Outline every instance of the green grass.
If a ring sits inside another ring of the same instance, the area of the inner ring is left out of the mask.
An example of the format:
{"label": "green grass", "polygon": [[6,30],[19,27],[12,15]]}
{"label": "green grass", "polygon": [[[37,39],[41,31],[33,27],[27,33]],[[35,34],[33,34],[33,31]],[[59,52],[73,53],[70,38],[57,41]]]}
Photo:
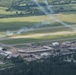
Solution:
{"label": "green grass", "polygon": [[[17,17],[21,17],[23,15],[20,15],[16,14],[16,12],[20,13],[21,11],[19,10],[17,10],[13,9],[9,11],[5,11],[9,8],[5,7],[0,7],[0,18],[4,18]],[[26,14],[26,12],[24,11],[22,11],[24,14]],[[24,15],[24,17],[25,16],[27,15]]]}
{"label": "green grass", "polygon": [[[6,18],[0,18],[0,32],[6,32],[8,30],[15,31],[21,29],[23,27],[29,27],[29,28],[34,26],[36,24],[44,20],[45,21],[50,19],[45,15],[41,16],[34,16],[20,17]],[[35,42],[49,40],[59,39],[63,38],[76,37],[76,35],[66,35],[68,36],[62,35],[55,35],[53,36],[47,36],[36,38],[30,38],[22,39],[24,38],[19,39],[15,39],[9,40],[0,41],[1,42],[10,44],[19,43],[31,42]],[[75,11],[73,12],[65,12],[54,15],[62,21],[68,24],[69,25],[76,25],[76,12]],[[23,35],[29,34],[44,33],[55,32],[62,31],[66,31],[70,29],[63,27],[65,28],[60,28],[48,29],[50,28],[46,29],[32,31],[22,34]],[[49,21],[54,23],[51,25],[42,26],[41,28],[44,28],[56,26],[63,26],[61,24],[51,20],[52,21]],[[14,14],[14,12],[9,12],[3,11],[7,8],[0,8],[0,12],[1,10],[0,15],[4,14],[2,15],[7,15]]]}
{"label": "green grass", "polygon": [[46,33],[46,34],[50,32],[54,32],[65,31],[69,31],[70,29],[66,27],[58,28],[51,28],[51,26],[48,28],[44,29],[44,28],[37,30],[31,31],[24,33],[16,35],[13,36],[17,36],[20,35],[20,36],[24,35],[35,34],[42,33]]}
{"label": "green grass", "polygon": [[[19,0],[1,0],[0,3],[1,6],[9,6],[13,3],[11,2],[17,1]],[[25,2],[23,1],[28,2],[32,0],[22,0],[23,2]],[[53,2],[53,0],[46,0],[49,2]],[[37,0],[42,3],[43,3],[43,0]],[[64,1],[64,2],[68,2],[69,1],[67,0],[68,1],[65,0]],[[62,1],[63,1],[63,0],[59,0]],[[72,1],[74,0],[70,0]]]}
{"label": "green grass", "polygon": [[16,11],[7,11],[5,10],[9,8],[5,7],[0,7],[0,18],[5,17],[9,17],[11,15],[15,15],[16,13]]}
{"label": "green grass", "polygon": [[[10,15],[15,15],[16,17],[16,12],[17,10],[20,14],[20,10],[11,9],[13,10],[11,11],[4,11],[9,8],[5,7],[0,7],[0,18],[2,15],[2,17],[6,16],[4,17],[10,17]],[[60,10],[60,7],[63,7],[65,11],[73,10],[76,11],[76,4],[67,4],[63,5],[54,5],[53,8],[54,12],[56,10]],[[31,9],[40,9],[38,7],[34,7]],[[26,14],[25,10],[21,11],[25,14]],[[43,7],[47,9],[47,7],[45,6]]]}
{"label": "green grass", "polygon": [[4,11],[9,8],[5,7],[0,7],[0,15],[8,15],[15,14],[15,11],[10,12],[12,11]]}
{"label": "green grass", "polygon": [[74,38],[75,39],[76,38],[76,34],[66,34],[64,35],[50,35],[39,37],[27,38],[19,38],[15,39],[5,40],[0,41],[1,43],[10,44],[16,44],[23,43],[36,42],[47,41],[52,40],[50,41],[55,40],[66,39],[70,38]]}
{"label": "green grass", "polygon": [[[14,30],[17,30],[23,27],[31,27],[35,25],[35,24],[40,22],[44,20],[48,20],[49,18],[46,16],[31,16],[29,17],[20,17],[12,18],[8,18],[0,19],[0,31]],[[66,23],[71,24],[76,24],[76,15],[71,12],[71,13],[66,14],[68,13],[64,13],[56,15],[58,18]],[[55,22],[54,25],[56,24]]]}
{"label": "green grass", "polygon": [[31,22],[33,23],[29,22],[8,22],[6,23],[0,23],[0,31],[4,31],[2,32],[9,30],[11,30],[12,31],[21,29],[23,27],[31,27],[36,23]]}

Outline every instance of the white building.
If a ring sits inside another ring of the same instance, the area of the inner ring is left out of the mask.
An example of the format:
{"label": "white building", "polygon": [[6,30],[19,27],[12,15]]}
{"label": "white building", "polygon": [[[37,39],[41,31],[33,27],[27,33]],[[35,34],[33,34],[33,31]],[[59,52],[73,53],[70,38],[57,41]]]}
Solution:
{"label": "white building", "polygon": [[12,52],[8,51],[4,51],[4,53],[8,55],[12,55]]}
{"label": "white building", "polygon": [[3,47],[0,47],[0,51],[4,50],[3,49]]}
{"label": "white building", "polygon": [[43,54],[42,52],[41,57],[46,57],[52,54],[46,52],[44,53]]}
{"label": "white building", "polygon": [[24,50],[18,50],[18,52],[22,53],[26,53],[25,52]]}
{"label": "white building", "polygon": [[59,46],[59,42],[54,42],[53,41],[52,46]]}

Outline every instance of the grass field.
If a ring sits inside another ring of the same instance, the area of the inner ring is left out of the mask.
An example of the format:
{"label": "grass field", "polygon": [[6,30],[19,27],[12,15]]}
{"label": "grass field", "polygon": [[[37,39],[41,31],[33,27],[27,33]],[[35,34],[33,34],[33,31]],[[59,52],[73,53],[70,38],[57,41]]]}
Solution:
{"label": "grass field", "polygon": [[[10,18],[6,18],[0,19],[0,31],[14,30],[17,30],[23,27],[32,27],[36,24],[44,20],[46,20],[50,19],[46,16],[31,16],[29,17],[22,17]],[[74,24],[75,26],[76,22],[76,17],[75,12],[69,12],[69,15],[68,13],[64,13],[58,14],[55,16],[57,17],[64,22],[68,24],[73,25]],[[57,23],[56,22],[52,25],[56,25]],[[59,24],[59,27],[61,25],[62,26],[64,25]],[[50,25],[49,26],[50,28]]]}
{"label": "grass field", "polygon": [[17,38],[13,39],[13,38],[9,40],[4,40],[0,41],[1,43],[10,44],[16,44],[25,43],[36,42],[47,41],[51,40],[49,41],[56,40],[65,39],[66,41],[67,37],[69,39],[70,38],[74,38],[75,39],[76,38],[76,34],[67,34],[63,35],[53,35],[41,36],[28,38]]}
{"label": "grass field", "polygon": [[[47,21],[50,19],[45,15],[41,15],[39,16],[30,16],[24,17],[26,16],[22,17],[18,17],[4,18],[0,18],[0,33],[2,36],[2,32],[6,32],[8,30],[13,31],[17,31],[22,28],[25,27],[26,27],[30,28],[43,21]],[[66,35],[67,34],[63,35],[54,35],[50,36],[52,35],[39,37],[35,38],[37,37],[33,38],[35,37],[31,38],[33,37],[29,38],[21,38],[6,40],[0,41],[0,42],[10,44],[22,43],[29,42],[35,42],[49,40],[54,40],[68,38],[76,38],[76,34],[72,34],[68,35],[70,34]],[[28,35],[33,34],[31,35],[36,34],[46,33],[44,34],[55,32],[67,31],[70,29],[66,27],[60,28],[51,28],[53,27],[64,26],[62,25],[61,24],[56,22],[52,20],[51,19],[50,24],[45,24],[47,25],[39,26],[41,27],[36,30],[27,32],[28,33],[24,33],[20,35],[14,35],[10,37],[17,36],[18,36]],[[55,14],[55,18],[56,17],[67,24],[72,26],[76,26],[76,12],[74,11],[70,12],[65,12],[57,14]],[[0,11],[0,15],[10,15],[15,14],[15,11],[11,12],[7,12],[3,10],[7,9],[3,7],[3,9],[1,6]]]}
{"label": "grass field", "polygon": [[9,8],[5,7],[0,7],[0,15],[8,15],[12,14],[10,15],[15,14],[15,11],[10,12],[12,11],[4,11]]}
{"label": "grass field", "polygon": [[15,15],[16,13],[16,11],[7,11],[5,10],[9,8],[6,7],[0,7],[0,18],[8,16],[7,17],[10,15]]}

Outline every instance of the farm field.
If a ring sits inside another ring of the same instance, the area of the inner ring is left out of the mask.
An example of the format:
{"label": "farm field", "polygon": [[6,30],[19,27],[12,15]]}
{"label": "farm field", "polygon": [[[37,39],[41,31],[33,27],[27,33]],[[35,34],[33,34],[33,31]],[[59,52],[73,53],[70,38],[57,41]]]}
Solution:
{"label": "farm field", "polygon": [[[55,41],[53,40],[58,41],[62,39],[63,40],[70,39],[74,40],[72,39],[76,39],[76,31],[75,33],[71,33],[70,35],[70,33],[64,34],[58,34],[52,35],[54,34],[50,35],[48,34],[44,35],[46,34],[42,35],[38,35],[34,36],[33,35],[25,36],[19,36],[19,39],[17,35],[17,37],[12,37],[1,41],[0,39],[1,44],[2,43],[7,44],[16,44],[27,43],[36,42],[49,41],[47,42],[51,41]],[[29,36],[30,36],[30,37],[29,38]]]}
{"label": "farm field", "polygon": [[[0,19],[0,31],[5,31],[10,30],[14,31],[12,30],[17,30],[23,27],[32,27],[40,22],[44,21],[43,20],[46,21],[44,20],[48,20],[50,19],[46,16],[31,16],[29,17],[23,17],[9,18],[4,18]],[[65,13],[57,14],[56,17],[60,19],[62,21],[70,25],[75,25],[76,23],[76,15],[71,12],[69,14]],[[57,26],[63,26],[63,25],[56,23],[56,22],[50,21],[50,24],[52,23],[51,22],[53,22],[53,24],[51,26],[56,26],[55,25],[57,24]],[[46,25],[47,26],[49,26],[50,28],[50,26],[50,25]],[[75,12],[74,11],[74,13],[75,13]]]}
{"label": "farm field", "polygon": [[[20,43],[31,42],[35,42],[49,40],[54,40],[66,38],[72,38],[74,37],[75,39],[76,35],[75,33],[76,33],[75,31],[74,33],[70,33],[71,30],[73,32],[72,28],[76,29],[76,12],[74,11],[66,12],[61,12],[57,14],[53,14],[54,16],[60,20],[65,23],[69,26],[70,26],[70,28],[66,27],[63,25],[53,20],[49,20],[49,18],[45,15],[36,15],[32,16],[34,15],[29,16],[25,16],[25,15],[21,17],[20,16],[12,17],[8,16],[10,15],[15,15],[17,10],[11,11],[4,11],[8,8],[6,7],[0,7],[0,16],[7,16],[9,17],[7,18],[0,18],[0,34],[1,36],[5,35],[7,36],[4,36],[4,38],[7,37],[9,37],[9,40],[3,40],[1,41],[0,39],[0,42],[10,44]],[[7,31],[13,32],[15,33],[19,31],[19,30],[23,28],[29,28],[27,29],[33,28],[33,30],[29,31],[31,30],[22,33],[20,34],[14,34],[9,36],[9,35],[6,35],[7,34]],[[74,9],[75,10],[76,8],[76,4],[69,4],[64,5],[55,5],[56,8],[56,6],[59,7],[63,6],[65,8],[66,6],[66,10],[69,9],[70,9],[70,7]],[[47,37],[46,34],[53,33],[51,34],[58,32],[64,32],[65,30],[66,32],[69,31],[70,34],[56,35],[49,35]],[[32,37],[26,38],[22,38],[23,36],[31,36],[32,34]],[[36,37],[34,37],[36,33],[37,34],[39,35]],[[39,36],[43,34],[44,34],[45,34],[45,36]],[[17,37],[18,38],[13,38],[13,37]],[[22,36],[21,39],[20,36],[21,36]],[[18,12],[20,12],[19,10]]]}
{"label": "farm field", "polygon": [[[49,20],[49,18],[48,17],[43,15],[44,16],[37,16],[23,17],[19,18],[21,17],[11,18],[6,18],[0,19],[0,29],[1,33],[4,32],[6,32],[8,30],[12,31],[16,31],[23,27],[28,27],[28,28],[32,27],[40,22],[44,20]],[[76,34],[71,35],[67,34],[69,35],[63,34],[65,35],[53,35],[38,37],[40,36],[35,37],[25,38],[13,38],[15,39],[4,40],[0,41],[1,43],[12,44],[24,43],[27,42],[25,43],[30,42],[36,42],[40,41],[53,40],[61,39],[68,38],[75,38],[76,36]],[[38,28],[35,30],[27,32],[22,34],[18,34],[16,35],[16,34],[8,37],[11,38],[15,36],[21,36],[25,35],[24,36],[28,35],[32,35],[33,37],[33,34],[39,34],[46,33],[44,34],[56,32],[66,31],[70,31],[70,29],[66,27],[63,27],[64,26],[60,24],[53,21],[52,21],[49,23],[53,22],[53,23],[51,26],[50,24],[48,25],[49,24],[39,27],[41,28]],[[72,14],[76,12],[70,12],[69,14],[65,12],[60,14],[54,15],[57,17],[61,20],[69,25],[74,26],[76,26],[76,20],[75,22],[76,18],[75,16],[76,16],[75,14]],[[59,28],[60,26],[63,28]],[[54,27],[58,27],[58,28],[54,28]]]}

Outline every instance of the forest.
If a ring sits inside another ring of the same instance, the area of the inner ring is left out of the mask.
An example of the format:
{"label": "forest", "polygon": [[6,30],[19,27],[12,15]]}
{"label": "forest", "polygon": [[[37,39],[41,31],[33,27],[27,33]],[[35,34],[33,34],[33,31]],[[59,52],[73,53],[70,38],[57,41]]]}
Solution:
{"label": "forest", "polygon": [[15,65],[14,67],[3,69],[5,70],[0,70],[0,75],[75,75],[76,73],[76,62],[73,61],[76,60],[76,53],[75,55],[74,53],[73,58],[70,62],[66,61],[63,60],[66,59],[67,59],[67,57],[68,56],[69,59],[70,57],[71,59],[71,55],[68,55],[67,55],[63,56],[65,55],[59,56],[61,55],[57,56],[53,56],[46,58],[41,59],[34,61],[29,62],[25,61],[24,62],[22,58],[13,58],[11,59],[12,61]]}

